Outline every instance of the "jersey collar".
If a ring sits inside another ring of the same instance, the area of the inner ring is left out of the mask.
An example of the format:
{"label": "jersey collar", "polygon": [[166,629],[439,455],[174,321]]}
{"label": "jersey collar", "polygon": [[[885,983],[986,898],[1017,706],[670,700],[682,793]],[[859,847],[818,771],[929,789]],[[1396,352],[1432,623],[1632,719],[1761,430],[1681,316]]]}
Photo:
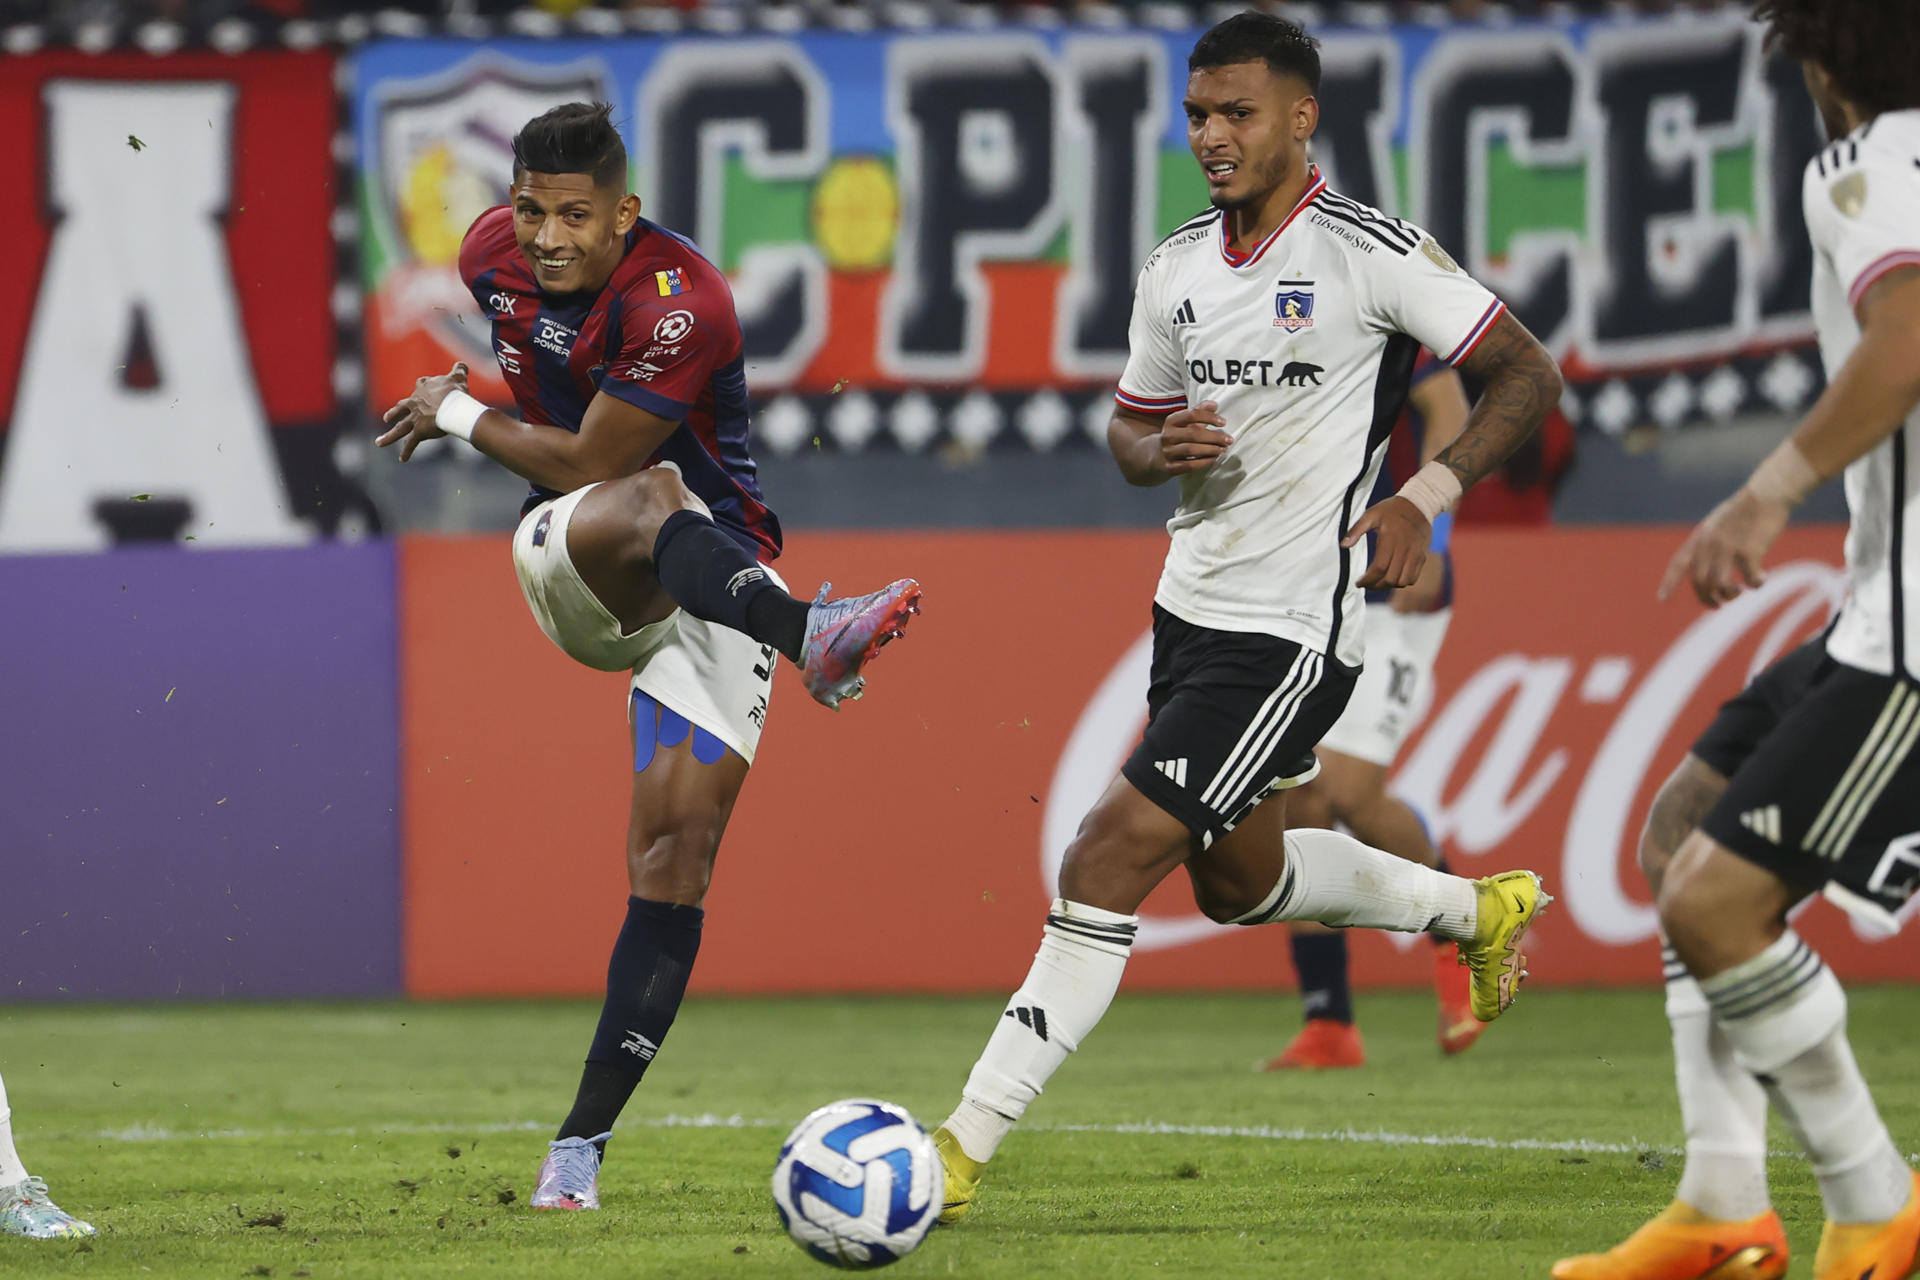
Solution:
{"label": "jersey collar", "polygon": [[1220,244],[1221,257],[1229,266],[1238,269],[1256,263],[1302,211],[1327,185],[1325,178],[1316,164],[1310,168],[1310,181],[1309,186],[1293,209],[1279,226],[1250,251],[1238,253],[1230,248],[1227,230],[1227,219],[1223,216],[1218,220],[1221,229]]}

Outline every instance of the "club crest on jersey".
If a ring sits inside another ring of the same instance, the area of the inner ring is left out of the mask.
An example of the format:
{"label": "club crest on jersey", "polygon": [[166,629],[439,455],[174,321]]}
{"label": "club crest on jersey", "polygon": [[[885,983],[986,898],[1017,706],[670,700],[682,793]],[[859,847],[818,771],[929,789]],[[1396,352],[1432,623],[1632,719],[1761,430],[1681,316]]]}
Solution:
{"label": "club crest on jersey", "polygon": [[1274,326],[1293,332],[1312,326],[1314,305],[1313,281],[1282,282],[1284,286],[1276,293]]}

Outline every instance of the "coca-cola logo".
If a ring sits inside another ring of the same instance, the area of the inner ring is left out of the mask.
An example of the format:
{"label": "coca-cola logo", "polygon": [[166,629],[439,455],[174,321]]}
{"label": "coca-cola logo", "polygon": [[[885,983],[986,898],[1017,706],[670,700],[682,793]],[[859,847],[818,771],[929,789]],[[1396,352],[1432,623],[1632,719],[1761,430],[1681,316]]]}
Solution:
{"label": "coca-cola logo", "polygon": [[[1627,653],[1594,652],[1487,652],[1436,709],[1397,771],[1394,788],[1427,817],[1436,839],[1463,855],[1505,854],[1501,862],[1542,868],[1572,924],[1595,943],[1622,947],[1654,936],[1658,920],[1643,888],[1622,878],[1657,778],[1650,776],[1657,760],[1671,759],[1703,726],[1696,703],[1725,696],[1791,646],[1814,634],[1845,595],[1844,573],[1832,564],[1803,559],[1773,569],[1765,584],[1712,613],[1650,615],[1687,622],[1659,656],[1643,664]],[[1139,738],[1150,664],[1151,636],[1143,635],[1117,662],[1086,704],[1060,757],[1047,797],[1041,836],[1041,873],[1051,895],[1067,845]],[[1196,913],[1143,917],[1136,950],[1182,947],[1228,931]],[[1537,829],[1524,841],[1518,834],[1552,802],[1567,806],[1557,868]],[[1574,733],[1560,725],[1572,709],[1618,708],[1602,732]]]}

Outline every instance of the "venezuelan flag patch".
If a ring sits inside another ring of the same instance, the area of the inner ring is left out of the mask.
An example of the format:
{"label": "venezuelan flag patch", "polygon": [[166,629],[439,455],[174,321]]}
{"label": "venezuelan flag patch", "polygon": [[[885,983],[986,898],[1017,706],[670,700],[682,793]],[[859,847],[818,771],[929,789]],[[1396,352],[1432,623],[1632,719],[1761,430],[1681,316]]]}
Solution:
{"label": "venezuelan flag patch", "polygon": [[663,297],[674,296],[689,291],[691,287],[682,268],[674,268],[666,270],[657,271],[655,275],[659,296]]}

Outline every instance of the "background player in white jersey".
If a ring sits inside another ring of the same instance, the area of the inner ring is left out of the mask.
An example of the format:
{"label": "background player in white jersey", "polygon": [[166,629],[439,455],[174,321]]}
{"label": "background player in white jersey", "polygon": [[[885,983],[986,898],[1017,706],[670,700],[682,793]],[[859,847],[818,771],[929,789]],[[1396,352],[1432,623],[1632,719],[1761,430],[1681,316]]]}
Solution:
{"label": "background player in white jersey", "polygon": [[[1388,771],[1405,740],[1424,715],[1432,697],[1434,666],[1452,616],[1454,580],[1450,540],[1452,512],[1436,516],[1430,555],[1418,579],[1405,589],[1370,589],[1365,596],[1366,663],[1344,712],[1317,746],[1320,774],[1288,796],[1288,824],[1305,828],[1343,827],[1363,843],[1444,872],[1449,869],[1418,813],[1388,789]],[[1285,1051],[1265,1064],[1267,1070],[1344,1068],[1364,1065],[1364,1045],[1355,1023],[1349,979],[1346,932],[1305,920],[1289,924],[1290,948],[1306,1022]],[[1407,405],[1393,434],[1369,503],[1383,501],[1457,437],[1470,409],[1458,373],[1424,349],[1413,372]],[[1438,934],[1430,936],[1438,1008],[1437,1039],[1444,1053],[1460,1053],[1476,1040],[1486,1025],[1472,1016],[1466,971],[1458,962],[1458,944]]]}
{"label": "background player in white jersey", "polygon": [[95,1230],[90,1224],[71,1216],[50,1201],[45,1181],[30,1175],[22,1163],[12,1139],[11,1114],[4,1083],[0,1080],[0,1233],[37,1239],[69,1238],[95,1235]]}
{"label": "background player in white jersey", "polygon": [[1920,1266],[1920,1186],[1882,1122],[1846,1039],[1846,998],[1834,975],[1789,926],[1787,912],[1816,889],[1883,933],[1920,883],[1920,710],[1920,622],[1911,605],[1920,589],[1920,559],[1911,547],[1920,414],[1920,6],[1876,0],[1766,0],[1756,7],[1774,42],[1800,60],[1833,144],[1807,166],[1803,212],[1815,251],[1812,306],[1829,385],[1797,430],[1694,531],[1670,564],[1662,594],[1686,582],[1709,608],[1762,581],[1761,562],[1796,506],[1821,483],[1843,472],[1851,519],[1846,549],[1850,594],[1824,643],[1786,655],[1733,702],[1663,793],[1663,824],[1691,806],[1695,821],[1666,866],[1653,856],[1662,926],[1683,971],[1669,975],[1669,1004],[1689,1158],[1676,1202],[1613,1251],[1559,1262],[1559,1280],[1775,1280],[1787,1272],[1787,1239],[1769,1203],[1765,1168],[1767,1099],[1808,1154],[1827,1216],[1813,1270],[1816,1280],[1900,1280]]}
{"label": "background player in white jersey", "polygon": [[[1533,873],[1514,872],[1477,883],[1442,874],[1327,830],[1286,831],[1282,792],[1314,776],[1313,746],[1342,712],[1362,659],[1362,590],[1413,583],[1425,563],[1432,519],[1532,432],[1557,397],[1561,381],[1550,357],[1503,307],[1421,231],[1329,192],[1306,152],[1318,121],[1319,53],[1298,25],[1261,13],[1240,13],[1207,32],[1192,52],[1185,107],[1191,146],[1207,177],[1213,210],[1181,227],[1147,259],[1136,289],[1129,349],[1108,441],[1131,484],[1181,483],[1167,563],[1156,593],[1148,726],[1142,741],[1070,842],[1038,955],[967,1081],[961,1103],[934,1136],[946,1162],[946,1222],[967,1212],[983,1167],[1054,1071],[1097,1023],[1117,990],[1147,893],[1176,868],[1185,867],[1199,908],[1214,920],[1250,925],[1291,919],[1437,933],[1459,940],[1471,970],[1475,1014],[1489,1021],[1507,1006],[1522,975],[1519,938],[1546,900]],[[1483,375],[1487,389],[1458,439],[1398,494],[1361,512],[1422,344]],[[1379,540],[1370,566],[1361,547],[1371,531]]]}

